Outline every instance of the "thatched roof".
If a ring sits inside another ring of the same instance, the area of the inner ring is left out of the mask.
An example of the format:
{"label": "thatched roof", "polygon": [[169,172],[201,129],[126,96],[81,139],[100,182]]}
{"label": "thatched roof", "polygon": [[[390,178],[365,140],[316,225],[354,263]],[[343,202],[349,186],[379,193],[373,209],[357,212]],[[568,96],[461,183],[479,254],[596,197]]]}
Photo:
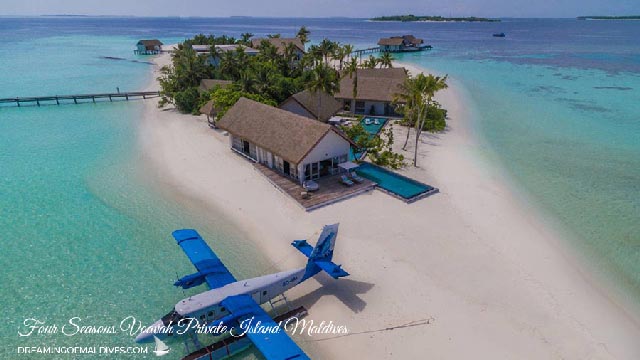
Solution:
{"label": "thatched roof", "polygon": [[148,40],[141,40],[136,44],[139,45],[143,45],[146,47],[152,47],[157,46],[159,47],[163,45],[164,44],[160,41],[156,39],[150,39]]}
{"label": "thatched roof", "polygon": [[304,90],[293,95],[284,102],[281,106],[290,101],[295,101],[317,119],[319,114],[319,120],[326,123],[328,119],[335,114],[342,108],[342,104],[332,96],[324,92],[320,92],[320,107],[318,111],[318,94],[309,90]]}
{"label": "thatched roof", "polygon": [[214,100],[210,100],[199,109],[200,114],[205,114],[211,117],[215,117],[217,113],[217,111],[214,104]]}
{"label": "thatched roof", "polygon": [[299,164],[305,157],[320,141],[328,132],[333,131],[346,140],[352,143],[344,134],[334,127],[299,115],[245,98],[240,98],[236,104],[228,110],[218,122],[218,126],[233,135],[244,139],[281,157],[292,164]]}
{"label": "thatched roof", "polygon": [[423,43],[425,41],[422,39],[414,37],[416,36],[410,35],[403,35],[402,38],[408,42],[410,44],[415,45],[419,45]]}
{"label": "thatched roof", "polygon": [[382,38],[378,41],[378,45],[385,46],[389,46],[410,45],[417,46],[423,43],[425,41],[412,35],[404,35],[402,36],[395,36],[387,38]]}
{"label": "thatched roof", "polygon": [[[380,101],[389,102],[393,101],[394,95],[400,91],[399,85],[403,83],[407,76],[404,68],[384,68],[382,69],[377,68],[373,69],[357,69],[357,93],[356,100]],[[338,99],[353,99],[353,83],[356,77],[356,73],[351,76],[345,76],[341,79],[340,86],[340,91],[333,96]]]}
{"label": "thatched roof", "polygon": [[378,42],[377,44],[383,46],[398,46],[403,44],[404,40],[403,38],[399,37],[393,37],[389,38],[381,38]]}
{"label": "thatched roof", "polygon": [[258,48],[263,40],[265,40],[272,44],[277,50],[278,54],[283,55],[287,44],[292,43],[301,51],[304,53],[305,49],[304,45],[299,38],[295,37],[296,38],[260,38],[252,39],[252,48]]}
{"label": "thatched roof", "polygon": [[214,88],[215,86],[226,87],[232,84],[233,82],[229,80],[209,79],[203,79],[200,81],[199,90],[202,91],[208,91]]}

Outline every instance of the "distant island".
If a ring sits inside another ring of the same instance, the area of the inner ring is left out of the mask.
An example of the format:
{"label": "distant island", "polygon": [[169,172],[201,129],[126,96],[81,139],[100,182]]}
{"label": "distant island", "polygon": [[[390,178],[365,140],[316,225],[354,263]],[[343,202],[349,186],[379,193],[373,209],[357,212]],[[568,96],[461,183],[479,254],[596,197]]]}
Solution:
{"label": "distant island", "polygon": [[500,22],[500,19],[495,19],[476,17],[453,17],[431,16],[418,16],[409,14],[411,15],[401,15],[387,16],[375,17],[368,20],[375,21],[390,21],[413,22],[427,21],[440,22]]}
{"label": "distant island", "polygon": [[576,18],[579,20],[640,20],[640,15],[636,15],[632,16],[580,16]]}

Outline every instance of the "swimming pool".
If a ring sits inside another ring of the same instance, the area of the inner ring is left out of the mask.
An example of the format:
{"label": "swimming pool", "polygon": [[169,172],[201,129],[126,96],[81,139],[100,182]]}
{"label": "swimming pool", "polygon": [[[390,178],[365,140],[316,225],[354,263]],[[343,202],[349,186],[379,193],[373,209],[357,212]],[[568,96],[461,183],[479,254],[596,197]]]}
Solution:
{"label": "swimming pool", "polygon": [[[387,118],[384,118],[367,116],[360,120],[360,123],[369,134],[369,137],[377,136],[388,120]],[[350,161],[360,160],[364,156],[364,152],[354,152],[353,149],[350,149],[349,157]]]}
{"label": "swimming pool", "polygon": [[359,167],[355,169],[357,174],[372,181],[376,182],[379,188],[408,202],[411,202],[429,194],[437,192],[436,188],[430,186],[370,163],[362,162]]}
{"label": "swimming pool", "polygon": [[386,123],[388,119],[385,118],[373,117],[368,116],[361,119],[360,123],[364,128],[371,136],[375,136],[379,133]]}

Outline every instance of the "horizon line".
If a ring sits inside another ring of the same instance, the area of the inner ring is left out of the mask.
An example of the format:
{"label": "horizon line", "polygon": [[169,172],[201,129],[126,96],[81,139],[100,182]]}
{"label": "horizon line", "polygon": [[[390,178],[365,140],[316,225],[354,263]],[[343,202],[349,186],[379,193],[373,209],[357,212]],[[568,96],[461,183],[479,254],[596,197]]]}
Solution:
{"label": "horizon line", "polygon": [[[125,18],[170,18],[193,19],[219,19],[242,18],[265,19],[359,19],[369,20],[376,17],[385,16],[399,16],[397,15],[381,15],[369,17],[332,16],[258,16],[240,15],[218,16],[198,16],[162,15],[126,15],[120,14],[116,15],[98,14],[34,14],[30,15],[20,14],[12,15],[0,14],[0,18],[7,18],[11,17],[16,18],[58,17],[80,17]],[[605,16],[611,17],[632,16],[640,16],[640,15],[578,15],[570,17],[538,16],[527,17],[525,16],[494,16],[490,17],[478,16],[452,16],[430,15],[419,15],[422,16],[440,16],[444,18],[469,18],[471,17],[493,19],[574,19],[580,17]]]}

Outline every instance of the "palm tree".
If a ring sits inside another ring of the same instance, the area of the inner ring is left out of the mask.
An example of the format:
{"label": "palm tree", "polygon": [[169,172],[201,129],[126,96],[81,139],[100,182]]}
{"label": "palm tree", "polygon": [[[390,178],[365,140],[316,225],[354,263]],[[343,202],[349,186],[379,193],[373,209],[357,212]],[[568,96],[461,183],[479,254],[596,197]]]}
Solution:
{"label": "palm tree", "polygon": [[290,73],[291,71],[292,73],[294,66],[295,62],[297,59],[297,52],[298,48],[297,47],[293,42],[290,42],[285,44],[283,51],[283,56],[288,65]]}
{"label": "palm tree", "polygon": [[[414,123],[415,133],[414,166],[417,166],[417,157],[419,141],[421,133],[427,119],[427,111],[434,101],[433,98],[436,92],[448,87],[446,81],[448,76],[441,77],[430,74],[426,76],[422,73],[413,78],[407,78],[401,86],[401,92],[396,95],[396,102],[404,102],[403,111],[406,121]],[[405,149],[410,135],[408,133],[403,149]]]}
{"label": "palm tree", "polygon": [[296,36],[297,37],[300,39],[304,46],[309,40],[308,39],[310,32],[306,27],[307,26],[302,26],[299,30]]}
{"label": "palm tree", "polygon": [[393,61],[395,60],[390,52],[384,52],[379,59],[380,68],[384,67],[391,68],[393,67]]}
{"label": "palm tree", "polygon": [[424,77],[420,77],[421,73],[418,77],[413,78],[409,77],[405,78],[404,82],[398,86],[400,91],[394,95],[393,103],[398,111],[404,115],[404,122],[407,126],[407,135],[402,149],[406,150],[410,136],[410,130],[412,126],[416,124],[417,121],[423,94],[422,89],[424,87],[420,82],[424,80]]}
{"label": "palm tree", "polygon": [[325,63],[329,62],[328,61],[328,56],[332,54],[333,53],[335,49],[337,44],[326,38],[325,38],[319,43],[318,48],[319,52],[321,53]]}
{"label": "palm tree", "polygon": [[320,122],[320,120],[322,93],[326,93],[333,96],[339,89],[339,77],[336,70],[326,64],[320,63],[312,71],[310,80],[307,84],[307,88],[311,91],[316,93],[318,97],[317,117]]}
{"label": "palm tree", "polygon": [[352,57],[350,61],[347,63],[345,76],[348,75],[350,79],[353,79],[352,84],[353,84],[352,93],[352,105],[350,109],[352,113],[355,113],[355,102],[357,97],[358,87],[358,79],[357,75],[358,67],[358,57]]}
{"label": "palm tree", "polygon": [[378,63],[378,58],[377,58],[372,55],[370,55],[368,59],[363,62],[363,67],[366,68],[370,68],[372,69],[376,67]]}
{"label": "palm tree", "polygon": [[241,40],[242,44],[249,46],[250,44],[250,40],[254,35],[254,34],[247,32],[241,34]]}
{"label": "palm tree", "polygon": [[347,44],[343,46],[344,51],[347,57],[351,58],[351,55],[354,51],[355,50],[353,45],[351,44]]}

